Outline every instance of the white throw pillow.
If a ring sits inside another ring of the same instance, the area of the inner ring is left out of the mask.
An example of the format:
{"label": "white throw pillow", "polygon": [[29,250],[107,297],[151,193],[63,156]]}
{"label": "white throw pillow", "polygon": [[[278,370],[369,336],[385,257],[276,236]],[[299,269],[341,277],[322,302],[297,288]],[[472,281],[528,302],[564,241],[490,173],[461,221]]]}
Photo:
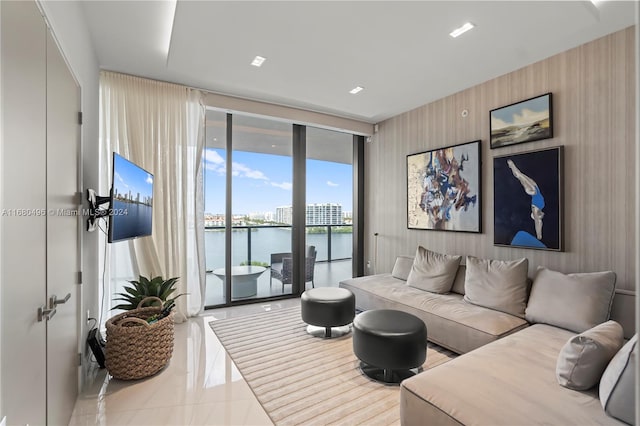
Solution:
{"label": "white throw pillow", "polygon": [[635,394],[637,391],[637,386],[635,383],[635,372],[637,360],[638,344],[638,334],[635,334],[617,353],[610,362],[600,380],[599,393],[601,403],[604,409],[607,414],[629,424],[634,424],[635,418]]}
{"label": "white throw pillow", "polygon": [[616,274],[610,271],[590,273],[565,274],[542,267],[539,267],[533,282],[531,292],[527,306],[525,318],[529,323],[544,323],[580,333],[608,320],[615,291]]}
{"label": "white throw pillow", "polygon": [[614,321],[607,321],[569,339],[560,352],[556,367],[556,376],[559,384],[565,387],[576,390],[588,390],[597,384],[610,361],[623,345],[623,330],[620,324]]}
{"label": "white throw pillow", "polygon": [[527,258],[511,261],[487,260],[468,256],[466,262],[465,293],[464,300],[470,303],[507,313],[520,317],[524,317],[527,295],[527,282],[528,262]]}
{"label": "white throw pillow", "polygon": [[446,293],[450,292],[459,265],[461,260],[461,256],[455,256],[437,253],[429,250],[421,246],[418,246],[412,267],[407,280],[407,285],[423,290],[436,293]]}

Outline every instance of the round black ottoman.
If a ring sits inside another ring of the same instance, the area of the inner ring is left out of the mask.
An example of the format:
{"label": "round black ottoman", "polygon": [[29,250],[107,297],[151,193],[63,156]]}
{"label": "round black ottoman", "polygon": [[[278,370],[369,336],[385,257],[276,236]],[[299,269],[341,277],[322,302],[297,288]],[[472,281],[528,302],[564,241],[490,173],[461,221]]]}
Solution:
{"label": "round black ottoman", "polygon": [[355,354],[361,362],[360,367],[363,373],[374,380],[388,384],[397,384],[416,373],[410,369],[420,368],[426,359],[427,337],[427,330],[423,321],[415,316],[402,311],[381,309],[366,311],[356,316],[353,322],[353,348]]}
{"label": "round black ottoman", "polygon": [[305,291],[301,296],[301,312],[302,320],[309,325],[306,329],[310,334],[327,338],[341,336],[351,331],[348,325],[352,322],[355,315],[355,297],[351,291],[342,288],[326,287],[321,288],[315,288]]}

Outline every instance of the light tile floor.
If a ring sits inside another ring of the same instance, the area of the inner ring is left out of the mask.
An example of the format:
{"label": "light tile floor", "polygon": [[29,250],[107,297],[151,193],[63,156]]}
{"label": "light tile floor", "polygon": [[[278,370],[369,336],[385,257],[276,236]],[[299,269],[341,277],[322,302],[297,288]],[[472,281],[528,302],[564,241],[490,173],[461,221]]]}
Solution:
{"label": "light tile floor", "polygon": [[255,304],[207,311],[201,316],[176,325],[173,357],[167,367],[159,373],[149,378],[135,381],[124,381],[113,379],[103,370],[96,370],[93,383],[77,400],[70,425],[272,425],[272,423],[231,359],[209,326],[209,322],[219,319],[234,317],[298,305],[300,299],[290,299],[281,301]]}

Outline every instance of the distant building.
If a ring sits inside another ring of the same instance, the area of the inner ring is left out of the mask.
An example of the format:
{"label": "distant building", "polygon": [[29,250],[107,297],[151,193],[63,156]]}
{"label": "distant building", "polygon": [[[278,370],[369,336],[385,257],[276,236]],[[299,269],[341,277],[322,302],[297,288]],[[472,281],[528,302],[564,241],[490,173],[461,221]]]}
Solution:
{"label": "distant building", "polygon": [[353,223],[353,219],[352,212],[343,212],[342,216],[343,218],[343,223],[346,224],[351,224]]}
{"label": "distant building", "polygon": [[275,222],[279,223],[288,224],[292,224],[292,206],[282,206],[276,208],[275,218]]}
{"label": "distant building", "polygon": [[338,225],[343,224],[342,205],[333,203],[320,203],[318,204],[310,204],[306,206],[306,225]]}
{"label": "distant building", "polygon": [[[335,203],[319,203],[317,204],[310,204],[306,206],[306,224],[314,226],[331,225],[339,225],[352,222],[351,217],[351,212],[342,213],[342,205]],[[257,213],[255,212],[248,215],[249,219],[262,219],[266,221],[283,224],[292,225],[293,208],[290,204],[289,206],[281,206],[276,208],[275,214],[271,212]],[[224,216],[222,215],[214,218],[212,214],[205,214],[205,222],[206,226],[219,226],[216,224],[224,225]],[[242,219],[239,215],[232,220],[234,226],[246,224],[240,220]]]}
{"label": "distant building", "polygon": [[259,220],[265,220],[265,217],[266,213],[264,212],[252,212],[248,214],[248,216],[250,219]]}

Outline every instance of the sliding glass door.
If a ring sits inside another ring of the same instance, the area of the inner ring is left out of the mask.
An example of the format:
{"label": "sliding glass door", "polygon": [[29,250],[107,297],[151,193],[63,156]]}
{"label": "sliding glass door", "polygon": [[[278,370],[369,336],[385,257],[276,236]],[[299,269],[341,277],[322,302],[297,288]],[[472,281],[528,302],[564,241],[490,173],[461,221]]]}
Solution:
{"label": "sliding glass door", "polygon": [[231,184],[232,192],[232,257],[232,279],[231,301],[237,301],[292,293],[292,278],[286,269],[292,267],[291,222],[293,174],[292,145],[292,125],[272,120],[234,114],[232,129],[233,140]]}
{"label": "sliding glass door", "polygon": [[292,258],[291,227],[293,175],[292,150],[292,124],[237,114],[232,116],[224,112],[209,110],[207,114],[205,161],[205,244],[207,267],[205,306],[209,307],[249,301],[255,299],[291,294],[293,286],[290,271]]}
{"label": "sliding glass door", "polygon": [[[313,277],[313,282],[316,287],[337,287],[340,281],[352,277],[352,258],[353,242],[352,238],[353,196],[353,135],[345,133],[310,127],[306,128],[306,245],[316,247],[315,271],[306,271],[307,278]],[[307,268],[311,267],[311,262],[307,262]]]}
{"label": "sliding glass door", "polygon": [[341,279],[351,278],[353,173],[352,161],[353,135],[307,127],[259,117],[208,110],[204,162],[205,175],[204,190],[205,212],[206,287],[205,304],[207,308],[218,306],[245,303],[259,299],[283,297],[299,294],[312,286],[337,286]]}
{"label": "sliding glass door", "polygon": [[206,143],[203,157],[204,167],[204,209],[206,276],[205,306],[212,306],[223,305],[227,303],[226,298],[225,286],[219,276],[214,275],[214,271],[219,272],[220,268],[225,268],[225,253],[226,195],[227,133],[226,126],[227,114],[220,111],[208,110],[206,114],[206,124],[205,133]]}

